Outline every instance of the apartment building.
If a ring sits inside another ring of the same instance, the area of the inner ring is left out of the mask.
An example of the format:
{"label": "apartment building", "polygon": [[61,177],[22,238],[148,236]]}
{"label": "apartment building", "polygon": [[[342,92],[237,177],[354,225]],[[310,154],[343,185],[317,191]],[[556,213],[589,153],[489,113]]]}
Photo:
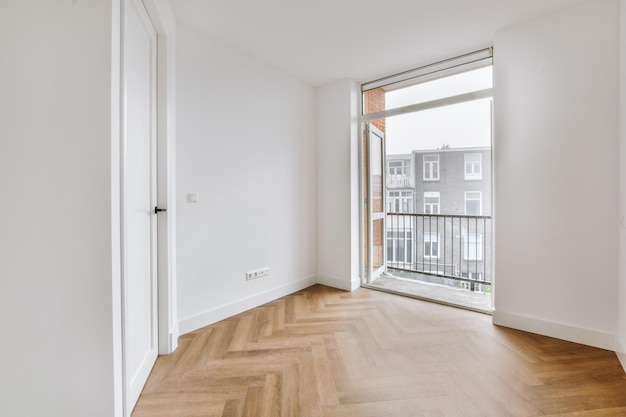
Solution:
{"label": "apartment building", "polygon": [[471,281],[492,282],[492,273],[491,170],[491,149],[487,147],[459,148],[454,149],[447,146],[434,150],[414,150],[411,154],[387,156],[386,184],[387,188],[387,266],[401,270],[419,272],[422,279],[475,290],[490,291],[492,286],[477,284]]}

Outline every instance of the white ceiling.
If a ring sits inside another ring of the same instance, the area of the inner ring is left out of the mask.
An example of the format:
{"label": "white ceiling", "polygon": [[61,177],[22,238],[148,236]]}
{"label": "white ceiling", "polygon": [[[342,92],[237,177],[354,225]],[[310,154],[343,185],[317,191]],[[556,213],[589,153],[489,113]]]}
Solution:
{"label": "white ceiling", "polygon": [[269,64],[315,86],[319,86],[339,79],[350,78],[359,81],[367,81],[486,47],[491,45],[496,31],[512,24],[580,2],[579,0],[170,0],[178,21],[228,45],[237,50]]}

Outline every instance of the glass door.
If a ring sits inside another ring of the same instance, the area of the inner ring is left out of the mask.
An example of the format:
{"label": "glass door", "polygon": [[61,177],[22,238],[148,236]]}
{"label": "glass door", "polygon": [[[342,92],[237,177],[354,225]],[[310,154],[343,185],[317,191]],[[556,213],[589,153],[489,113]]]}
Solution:
{"label": "glass door", "polygon": [[367,148],[366,152],[367,158],[367,216],[368,220],[367,239],[368,260],[367,265],[367,283],[370,283],[383,273],[386,269],[385,234],[386,225],[385,200],[385,146],[384,133],[368,122],[365,131],[367,142]]}

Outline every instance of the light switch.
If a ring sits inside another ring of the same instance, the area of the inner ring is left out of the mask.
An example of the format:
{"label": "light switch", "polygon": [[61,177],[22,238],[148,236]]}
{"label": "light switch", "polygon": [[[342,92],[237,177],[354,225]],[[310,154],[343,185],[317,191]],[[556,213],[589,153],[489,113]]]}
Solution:
{"label": "light switch", "polygon": [[188,203],[198,203],[199,201],[199,194],[197,193],[189,193],[187,196]]}

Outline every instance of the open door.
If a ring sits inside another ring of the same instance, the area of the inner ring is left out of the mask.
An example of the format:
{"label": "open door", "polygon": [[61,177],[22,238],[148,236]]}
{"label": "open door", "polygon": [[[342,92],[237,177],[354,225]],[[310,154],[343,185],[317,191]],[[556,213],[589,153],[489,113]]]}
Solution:
{"label": "open door", "polygon": [[129,417],[157,358],[158,348],[157,263],[157,170],[156,67],[157,63],[156,32],[141,0],[124,0],[123,5],[123,57],[122,152],[122,271],[123,357],[124,415]]}
{"label": "open door", "polygon": [[385,146],[384,133],[368,122],[365,131],[367,147],[366,153],[367,157],[367,246],[367,283],[370,283],[386,270],[385,238],[386,234],[385,191]]}

